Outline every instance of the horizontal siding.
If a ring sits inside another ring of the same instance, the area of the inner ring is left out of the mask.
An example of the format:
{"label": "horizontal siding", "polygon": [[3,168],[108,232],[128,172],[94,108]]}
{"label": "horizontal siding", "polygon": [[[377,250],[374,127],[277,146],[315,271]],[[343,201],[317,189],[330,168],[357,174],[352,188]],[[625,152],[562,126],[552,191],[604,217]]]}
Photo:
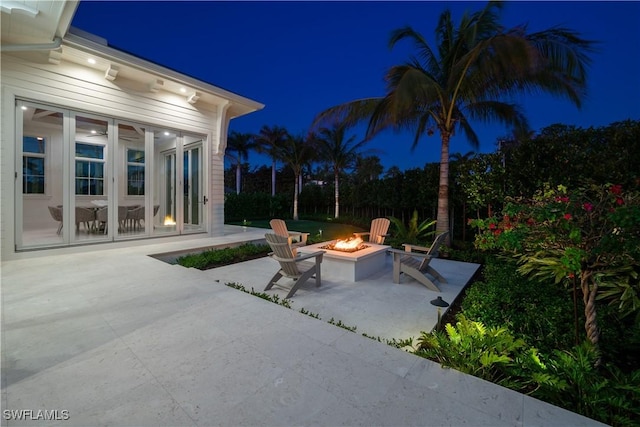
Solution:
{"label": "horizontal siding", "polygon": [[2,55],[2,71],[1,75],[2,91],[2,143],[0,147],[0,164],[2,175],[0,233],[2,237],[2,254],[13,253],[15,244],[14,227],[15,186],[13,176],[15,168],[14,134],[15,110],[12,99],[6,92],[13,93],[38,103],[49,104],[72,110],[81,111],[148,125],[171,128],[182,131],[206,135],[209,142],[208,172],[209,228],[210,235],[222,235],[224,231],[224,155],[218,151],[222,137],[219,132],[226,132],[226,126],[220,126],[219,110],[224,111],[222,107],[204,103],[188,104],[183,97],[161,91],[157,93],[147,92],[144,84],[122,79],[109,82],[100,72],[72,64],[32,64],[10,55]]}
{"label": "horizontal siding", "polygon": [[68,108],[85,110],[118,118],[143,122],[154,125],[174,127],[195,132],[211,132],[215,130],[216,111],[211,109],[216,106],[192,105],[180,97],[161,92],[157,93],[135,91],[133,82],[123,82],[122,87],[118,86],[118,80],[110,82],[97,72],[83,67],[44,65],[33,66],[16,60],[7,60],[7,56],[2,57],[2,76],[3,84],[56,98],[58,105]]}

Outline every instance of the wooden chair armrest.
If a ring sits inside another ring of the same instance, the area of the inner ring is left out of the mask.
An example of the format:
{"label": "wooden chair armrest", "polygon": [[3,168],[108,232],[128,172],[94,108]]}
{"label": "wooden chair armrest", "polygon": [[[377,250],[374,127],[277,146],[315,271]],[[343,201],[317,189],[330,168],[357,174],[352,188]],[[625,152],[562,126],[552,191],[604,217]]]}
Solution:
{"label": "wooden chair armrest", "polygon": [[353,232],[354,236],[358,237],[370,235],[370,232]]}
{"label": "wooden chair armrest", "polygon": [[308,254],[303,254],[295,258],[295,262],[315,257],[318,257],[322,258],[322,255],[327,252],[325,251],[318,251]]}
{"label": "wooden chair armrest", "polygon": [[299,236],[302,243],[306,243],[307,240],[310,233],[300,232],[294,232],[290,231],[288,232],[289,238]]}
{"label": "wooden chair armrest", "polygon": [[425,252],[427,252],[431,249],[426,247],[413,244],[402,244],[402,245],[405,249],[406,252],[412,252],[413,250]]}
{"label": "wooden chair armrest", "polygon": [[393,254],[394,258],[399,256],[400,255],[407,256],[411,256],[419,258],[429,258],[433,257],[431,255],[427,253],[417,252],[410,252],[406,250],[403,250],[391,248],[392,249],[387,249],[387,251]]}

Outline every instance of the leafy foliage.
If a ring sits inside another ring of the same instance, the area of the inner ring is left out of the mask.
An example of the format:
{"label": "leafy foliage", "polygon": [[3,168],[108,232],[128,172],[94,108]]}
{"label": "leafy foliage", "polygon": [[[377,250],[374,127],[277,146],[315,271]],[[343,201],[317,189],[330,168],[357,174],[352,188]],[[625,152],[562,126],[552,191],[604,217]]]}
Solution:
{"label": "leafy foliage", "polygon": [[449,324],[445,325],[445,332],[422,333],[418,340],[418,346],[416,354],[468,374],[523,392],[530,392],[538,385],[537,381],[549,381],[551,379],[536,375],[545,368],[535,348],[527,346],[524,340],[515,337],[505,327],[486,327],[483,323],[469,320],[463,315],[459,315],[456,325]]}
{"label": "leafy foliage", "polygon": [[197,254],[190,254],[178,258],[177,262],[180,266],[195,268],[203,270],[217,267],[247,260],[266,255],[270,250],[268,245],[243,244],[237,247],[232,247],[220,249],[210,249]]}
{"label": "leafy foliage", "polygon": [[623,374],[619,369],[612,365],[606,365],[600,369],[595,368],[596,362],[599,356],[592,345],[586,342],[570,351],[554,351],[552,356],[546,365],[549,376],[555,377],[554,381],[542,382],[537,390],[532,393],[533,396],[556,405],[615,426],[637,426],[640,421],[640,369],[628,374]]}
{"label": "leafy foliage", "polygon": [[413,244],[423,243],[428,237],[434,235],[436,230],[431,230],[436,223],[436,221],[427,219],[418,224],[418,211],[415,209],[407,225],[404,224],[400,219],[393,217],[389,218],[393,226],[392,236],[389,240],[389,242],[392,246],[396,247],[404,243]]}
{"label": "leafy foliage", "polygon": [[502,218],[494,218],[472,221],[481,231],[476,237],[476,246],[487,249],[498,249],[515,256],[519,260],[521,272],[538,278],[551,280],[556,283],[566,282],[575,277],[579,281],[585,312],[585,329],[589,340],[597,346],[599,339],[599,331],[597,323],[596,298],[618,306],[622,315],[637,313],[640,306],[640,290],[637,271],[640,264],[640,193],[634,188],[625,190],[619,185],[586,183],[569,191],[565,186],[546,187],[539,191],[533,199],[513,198],[506,204]]}
{"label": "leafy foliage", "polygon": [[517,266],[513,260],[494,258],[487,260],[482,273],[483,279],[473,283],[467,291],[464,299],[461,304],[462,311],[466,317],[492,327],[505,326],[516,335],[521,337],[530,345],[537,347],[542,352],[549,353],[555,349],[569,349],[575,342],[574,328],[570,326],[574,323],[572,302],[568,291],[549,282],[541,282],[524,276],[517,272]]}

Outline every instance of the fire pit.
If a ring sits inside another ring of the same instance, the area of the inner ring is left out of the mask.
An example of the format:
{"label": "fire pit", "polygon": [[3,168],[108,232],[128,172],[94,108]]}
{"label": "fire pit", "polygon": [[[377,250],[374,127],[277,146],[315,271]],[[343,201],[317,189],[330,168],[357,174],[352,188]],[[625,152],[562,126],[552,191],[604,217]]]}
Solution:
{"label": "fire pit", "polygon": [[340,251],[343,252],[351,253],[359,251],[368,248],[369,246],[364,244],[362,239],[358,237],[358,238],[339,239],[335,241],[320,247],[320,249]]}
{"label": "fire pit", "polygon": [[[298,253],[311,253],[320,250],[325,250],[322,265],[322,278],[341,280],[352,282],[362,280],[384,269],[386,264],[386,252],[389,246],[379,245],[368,242],[365,245],[361,239],[346,239],[320,243],[312,245],[303,246],[298,248]],[[348,243],[345,247],[346,240]]]}

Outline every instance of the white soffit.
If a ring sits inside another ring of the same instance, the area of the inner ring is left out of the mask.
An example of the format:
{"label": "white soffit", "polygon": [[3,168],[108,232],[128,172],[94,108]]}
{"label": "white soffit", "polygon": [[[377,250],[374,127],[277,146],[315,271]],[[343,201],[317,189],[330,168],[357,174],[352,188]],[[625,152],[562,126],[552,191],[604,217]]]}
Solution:
{"label": "white soffit", "polygon": [[79,1],[51,0],[46,1],[40,0],[0,0],[1,22],[1,35],[2,45],[21,45],[51,43],[57,37],[63,37],[68,29]]}

